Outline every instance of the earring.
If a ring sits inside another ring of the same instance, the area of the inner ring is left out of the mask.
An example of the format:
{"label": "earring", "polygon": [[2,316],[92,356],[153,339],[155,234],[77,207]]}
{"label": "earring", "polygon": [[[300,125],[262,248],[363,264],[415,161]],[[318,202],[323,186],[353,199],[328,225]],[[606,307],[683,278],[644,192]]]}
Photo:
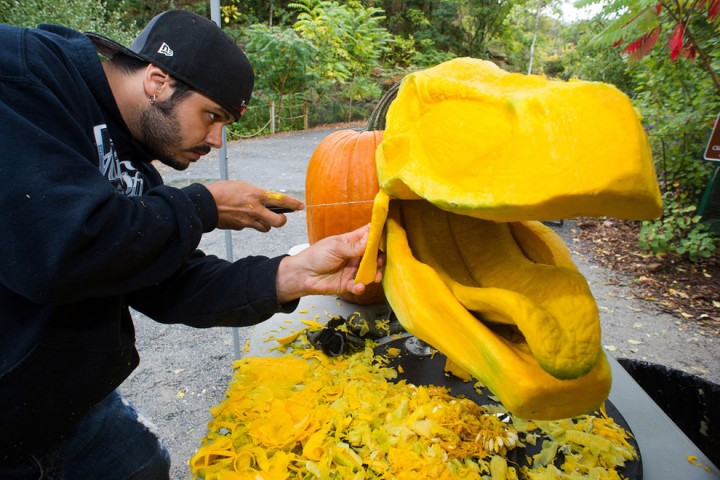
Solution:
{"label": "earring", "polygon": [[156,96],[154,93],[150,99],[150,103],[151,105],[155,105],[156,103]]}

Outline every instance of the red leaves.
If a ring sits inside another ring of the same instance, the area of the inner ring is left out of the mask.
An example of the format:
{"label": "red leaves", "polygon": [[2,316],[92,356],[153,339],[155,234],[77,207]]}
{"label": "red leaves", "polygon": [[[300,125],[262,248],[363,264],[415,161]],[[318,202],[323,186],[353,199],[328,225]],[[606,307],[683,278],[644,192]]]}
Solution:
{"label": "red leaves", "polygon": [[708,19],[713,22],[720,12],[720,0],[708,0]]}
{"label": "red leaves", "polygon": [[[657,43],[663,24],[668,28],[668,15],[663,15],[664,19],[660,17],[664,10],[672,8],[660,0],[653,6],[647,7],[630,20],[626,22],[625,26],[640,20],[644,12],[653,14],[657,17],[660,24],[627,45],[623,50],[634,60],[639,60],[648,54]],[[686,31],[690,13],[681,11],[669,16],[673,18],[683,17],[675,22],[668,43],[668,47],[670,51],[670,60],[675,61],[681,56],[693,60],[698,56],[698,47]],[[720,0],[702,0],[696,4],[694,11],[701,14],[706,9],[708,21],[712,22],[720,17]],[[613,47],[619,47],[625,42],[622,38],[613,43]]]}
{"label": "red leaves", "polygon": [[686,41],[684,46],[683,49],[683,55],[690,60],[695,60],[695,59],[698,54],[695,44],[689,41]]}
{"label": "red leaves", "polygon": [[[668,45],[670,52],[670,57],[671,61],[675,61],[681,55],[693,61],[697,55],[697,49],[694,43],[688,39],[685,39],[685,29],[682,23],[677,23],[674,28],[669,40]],[[626,53],[634,60],[640,60],[649,53],[656,44],[659,38],[661,31],[661,26],[657,26],[652,30],[626,46],[623,50]],[[615,48],[619,45],[622,39],[614,44]],[[720,0],[712,0],[719,3]]]}
{"label": "red leaves", "polygon": [[682,55],[690,60],[694,60],[697,55],[697,47],[690,39],[686,39],[683,41],[685,31],[684,27],[681,23],[677,23],[672,33],[669,41],[670,55],[671,61],[675,61],[680,55]]}
{"label": "red leaves", "polygon": [[636,60],[639,60],[649,53],[650,51],[655,45],[658,39],[661,29],[659,25],[658,27],[642,36],[625,47],[624,52],[628,53],[630,57]]}
{"label": "red leaves", "polygon": [[675,61],[683,50],[683,40],[684,28],[682,24],[678,23],[672,33],[668,44],[671,53],[670,57],[671,61]]}

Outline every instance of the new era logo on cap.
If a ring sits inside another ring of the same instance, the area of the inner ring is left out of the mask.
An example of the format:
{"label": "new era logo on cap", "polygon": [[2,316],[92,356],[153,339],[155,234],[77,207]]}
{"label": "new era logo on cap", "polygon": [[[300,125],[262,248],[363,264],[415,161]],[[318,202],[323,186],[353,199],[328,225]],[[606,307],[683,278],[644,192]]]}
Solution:
{"label": "new era logo on cap", "polygon": [[171,57],[173,56],[173,51],[167,44],[163,42],[158,51],[158,53],[162,54],[166,56]]}

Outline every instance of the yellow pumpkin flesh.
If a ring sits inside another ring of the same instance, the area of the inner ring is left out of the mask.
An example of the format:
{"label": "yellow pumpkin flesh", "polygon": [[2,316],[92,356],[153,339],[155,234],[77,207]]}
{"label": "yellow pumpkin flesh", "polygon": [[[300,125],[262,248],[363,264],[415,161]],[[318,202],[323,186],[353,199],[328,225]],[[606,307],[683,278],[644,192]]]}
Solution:
{"label": "yellow pumpkin flesh", "polygon": [[[373,211],[370,236],[385,238],[387,260],[383,284],[388,301],[405,328],[437,349],[486,385],[515,415],[538,419],[565,418],[593,410],[607,397],[612,377],[600,341],[599,314],[591,292],[559,236],[536,220],[605,215],[631,219],[654,218],[662,212],[659,188],[643,128],[628,98],[612,86],[593,82],[562,82],[504,72],[491,63],[472,59],[457,59],[406,77],[389,109],[385,132],[375,157],[381,191],[375,198],[384,206]],[[375,275],[373,252],[366,252],[356,281],[369,282]],[[368,244],[369,251],[381,244],[380,239]],[[387,219],[387,202],[393,215]]]}
{"label": "yellow pumpkin flesh", "polygon": [[387,225],[386,247],[387,261],[383,280],[387,298],[405,328],[419,338],[429,343],[442,352],[457,365],[487,386],[509,411],[524,419],[550,419],[565,418],[592,411],[608,397],[611,381],[611,372],[603,351],[599,351],[591,370],[585,375],[573,380],[561,380],[547,373],[538,363],[526,342],[518,339],[509,339],[496,333],[485,323],[480,321],[459,303],[450,289],[434,269],[413,256],[402,220],[400,202],[392,201]]}
{"label": "yellow pumpkin flesh", "polygon": [[[600,327],[598,309],[585,278],[574,268],[534,262],[523,253],[522,246],[514,236],[508,223],[498,223],[443,211],[424,201],[399,201],[402,212],[402,221],[413,256],[434,270],[463,307],[488,322],[516,325],[540,365],[553,376],[564,379],[576,378],[585,374],[593,367],[600,352]],[[392,258],[397,262],[405,259]]]}
{"label": "yellow pumpkin flesh", "polygon": [[647,139],[637,114],[626,96],[611,85],[597,82],[548,80],[544,77],[506,72],[491,62],[462,57],[406,76],[388,112],[384,137],[376,156],[379,184],[391,197],[403,199],[424,199],[445,210],[495,221],[546,220],[573,218],[580,216],[610,216],[626,219],[654,218],[662,213],[659,191]]}

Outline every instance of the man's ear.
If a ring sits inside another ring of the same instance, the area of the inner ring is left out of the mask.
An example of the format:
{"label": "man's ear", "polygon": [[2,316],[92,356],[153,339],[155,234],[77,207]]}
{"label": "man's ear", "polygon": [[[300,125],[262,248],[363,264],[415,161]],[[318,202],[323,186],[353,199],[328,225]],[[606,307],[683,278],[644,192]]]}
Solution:
{"label": "man's ear", "polygon": [[150,64],[146,67],[143,79],[143,84],[145,93],[148,98],[155,98],[159,100],[163,100],[171,94],[171,78],[169,74],[159,67],[152,64]]}

